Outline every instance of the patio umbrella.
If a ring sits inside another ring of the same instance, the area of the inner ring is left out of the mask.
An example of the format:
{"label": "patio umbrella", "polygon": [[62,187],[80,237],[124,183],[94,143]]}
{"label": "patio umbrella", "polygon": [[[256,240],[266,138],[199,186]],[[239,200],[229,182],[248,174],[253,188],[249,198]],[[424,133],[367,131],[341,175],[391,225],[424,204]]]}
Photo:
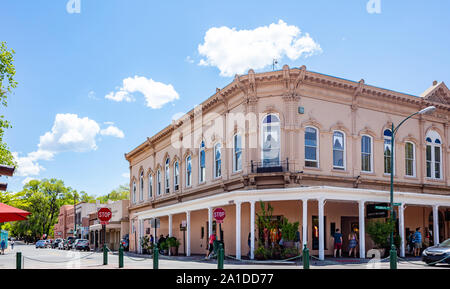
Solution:
{"label": "patio umbrella", "polygon": [[0,203],[0,223],[6,222],[15,221],[27,220],[27,216],[32,214],[28,212],[2,203]]}

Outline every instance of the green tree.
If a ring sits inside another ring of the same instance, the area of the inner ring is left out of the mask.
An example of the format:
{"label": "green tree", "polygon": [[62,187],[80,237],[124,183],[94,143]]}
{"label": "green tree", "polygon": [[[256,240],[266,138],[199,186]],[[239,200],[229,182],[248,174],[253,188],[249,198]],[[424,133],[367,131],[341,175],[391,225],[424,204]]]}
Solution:
{"label": "green tree", "polygon": [[[12,48],[10,51],[7,47],[5,42],[0,42],[0,106],[7,107],[7,97],[17,85],[17,83],[14,78],[16,73],[14,63],[14,58],[15,52]],[[5,129],[11,128],[10,122],[5,119],[3,113],[0,117],[0,164],[12,165],[16,166],[14,159],[7,145],[3,140]]]}
{"label": "green tree", "polygon": [[122,185],[117,188],[111,191],[109,194],[97,197],[97,201],[98,200],[102,203],[106,203],[110,200],[113,201],[124,200],[129,199],[129,187],[126,185]]}

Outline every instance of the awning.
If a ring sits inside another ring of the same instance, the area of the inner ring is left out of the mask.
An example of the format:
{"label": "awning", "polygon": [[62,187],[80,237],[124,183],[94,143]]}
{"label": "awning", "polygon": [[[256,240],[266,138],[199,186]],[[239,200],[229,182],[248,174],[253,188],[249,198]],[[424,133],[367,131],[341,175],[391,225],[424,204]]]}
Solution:
{"label": "awning", "polygon": [[2,203],[0,203],[0,223],[6,222],[15,221],[27,220],[27,216],[31,214],[31,213]]}

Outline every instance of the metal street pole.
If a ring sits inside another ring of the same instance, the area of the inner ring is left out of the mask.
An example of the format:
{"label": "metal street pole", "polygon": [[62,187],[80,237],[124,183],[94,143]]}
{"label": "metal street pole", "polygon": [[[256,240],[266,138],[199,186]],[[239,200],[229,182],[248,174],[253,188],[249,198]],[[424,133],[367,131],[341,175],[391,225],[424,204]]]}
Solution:
{"label": "metal street pole", "polygon": [[391,142],[391,149],[390,172],[391,173],[390,180],[390,212],[391,216],[390,217],[392,224],[390,238],[390,243],[391,247],[390,254],[390,269],[397,269],[397,251],[394,242],[395,215],[394,214],[394,157],[395,135],[402,124],[412,117],[419,114],[426,114],[432,112],[436,109],[434,106],[430,106],[424,109],[423,109],[418,112],[412,114],[403,120],[394,128],[394,124],[392,122],[392,128],[391,133],[392,131]]}

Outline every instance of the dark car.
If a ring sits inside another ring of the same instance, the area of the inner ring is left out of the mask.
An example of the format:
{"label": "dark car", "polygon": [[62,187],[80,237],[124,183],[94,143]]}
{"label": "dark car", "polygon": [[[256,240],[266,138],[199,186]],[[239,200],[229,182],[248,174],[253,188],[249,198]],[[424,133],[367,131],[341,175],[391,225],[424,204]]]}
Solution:
{"label": "dark car", "polygon": [[429,265],[434,265],[439,263],[443,263],[450,264],[450,239],[448,239],[436,246],[430,247],[429,247],[423,251],[422,256],[422,261]]}
{"label": "dark car", "polygon": [[64,239],[58,238],[54,240],[51,247],[54,249],[59,247],[59,243],[63,241],[63,240]]}
{"label": "dark car", "polygon": [[86,251],[90,251],[89,241],[85,239],[79,239],[75,246],[75,249],[78,250]]}

